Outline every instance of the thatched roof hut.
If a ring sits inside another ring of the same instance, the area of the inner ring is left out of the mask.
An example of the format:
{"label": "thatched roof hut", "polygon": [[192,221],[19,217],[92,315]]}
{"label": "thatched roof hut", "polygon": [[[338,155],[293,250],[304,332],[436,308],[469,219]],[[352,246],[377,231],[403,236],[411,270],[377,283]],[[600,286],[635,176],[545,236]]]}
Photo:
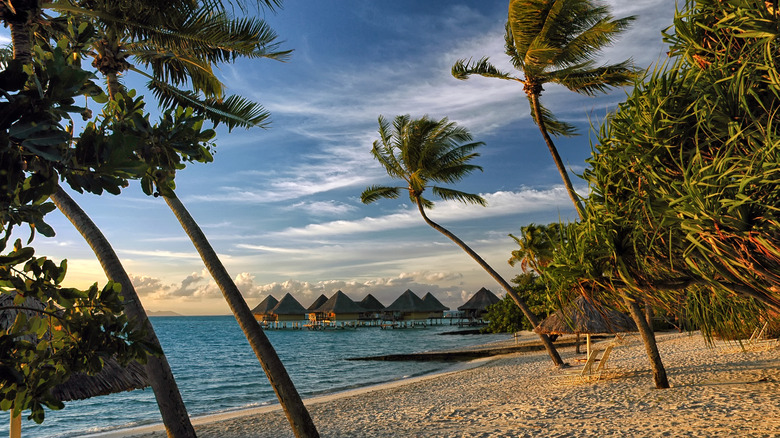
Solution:
{"label": "thatched roof hut", "polygon": [[428,307],[419,296],[409,289],[407,289],[404,293],[397,298],[394,302],[385,308],[385,312],[390,312],[399,316],[403,319],[414,320],[423,320],[428,318],[430,312]]}
{"label": "thatched roof hut", "polygon": [[357,320],[361,312],[363,312],[363,308],[361,307],[345,294],[339,290],[317,309],[316,312],[324,314],[327,319],[334,320]]}
{"label": "thatched roof hut", "polygon": [[535,332],[545,334],[587,334],[588,355],[590,352],[590,334],[596,334],[630,332],[638,330],[633,319],[624,313],[595,304],[583,296],[579,296],[563,308],[550,315],[536,327]]}
{"label": "thatched roof hut", "polygon": [[486,311],[487,307],[500,301],[500,300],[495,294],[483,287],[471,297],[468,301],[458,308],[458,310],[466,312],[469,316],[476,317],[480,315]]}
{"label": "thatched roof hut", "polygon": [[361,300],[358,304],[367,312],[374,313],[384,311],[385,307],[379,300],[369,293],[368,295]]}
{"label": "thatched roof hut", "polygon": [[276,321],[298,321],[303,320],[307,311],[290,293],[287,293],[269,312],[277,316]]}
{"label": "thatched roof hut", "polygon": [[307,309],[308,311],[313,312],[315,311],[327,301],[329,299],[323,294],[321,294]]}
{"label": "thatched roof hut", "polygon": [[261,321],[270,320],[274,319],[271,310],[280,302],[271,295],[269,295],[259,303],[256,307],[252,309],[252,313],[256,319]]}
{"label": "thatched roof hut", "polygon": [[449,308],[441,303],[431,292],[427,292],[425,296],[422,299],[423,303],[427,306],[428,310],[432,312],[443,312],[449,310]]}

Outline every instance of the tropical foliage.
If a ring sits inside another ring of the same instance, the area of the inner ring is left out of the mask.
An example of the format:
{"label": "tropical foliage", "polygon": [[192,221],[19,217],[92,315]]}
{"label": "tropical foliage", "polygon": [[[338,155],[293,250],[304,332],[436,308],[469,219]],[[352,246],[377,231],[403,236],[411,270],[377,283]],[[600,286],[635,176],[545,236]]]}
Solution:
{"label": "tropical foliage", "polygon": [[[488,307],[485,318],[490,322],[482,331],[493,333],[512,333],[522,330],[530,330],[534,328],[524,316],[519,308],[508,294],[500,301]],[[512,279],[512,283],[516,284],[515,290],[517,294],[528,306],[531,311],[541,319],[545,318],[556,309],[553,300],[549,298],[546,285],[536,273],[527,272],[519,275]]]}
{"label": "tropical foliage", "polygon": [[666,35],[672,58],[651,72],[601,128],[585,177],[593,189],[586,204],[588,213],[582,223],[575,227],[547,270],[554,289],[613,295],[628,291],[671,311],[684,313],[707,334],[726,334],[743,325],[754,325],[770,311],[780,310],[780,237],[778,223],[779,134],[777,121],[780,93],[777,68],[778,41],[777,12],[763,1],[745,0],[727,2],[701,0],[690,3],[675,19],[674,28]]}

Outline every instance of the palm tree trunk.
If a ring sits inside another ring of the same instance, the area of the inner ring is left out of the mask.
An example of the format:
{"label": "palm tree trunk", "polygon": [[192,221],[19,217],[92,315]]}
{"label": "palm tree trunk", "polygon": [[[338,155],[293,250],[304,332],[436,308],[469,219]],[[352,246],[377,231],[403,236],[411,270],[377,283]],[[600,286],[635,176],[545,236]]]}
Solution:
{"label": "palm tree trunk", "polygon": [[580,219],[584,219],[584,209],[578,196],[574,189],[567,171],[555,146],[550,136],[542,119],[541,109],[539,101],[539,95],[535,93],[528,93],[531,100],[535,118],[544,140],[552,156],[556,166],[564,183],[566,189],[569,196],[576,208]]}
{"label": "palm tree trunk", "polygon": [[264,370],[291,425],[295,436],[299,438],[310,438],[319,437],[317,430],[292,381],[272,345],[252,313],[245,300],[198,225],[174,193],[164,198],[198,251],[205,265],[219,287]]}
{"label": "palm tree trunk", "polygon": [[[51,198],[60,211],[69,219],[94,251],[108,279],[121,285],[126,314],[132,319],[140,323],[147,333],[147,341],[161,348],[157,337],[131,281],[113,249],[102,233],[90,218],[62,188],[58,187],[55,193]],[[164,353],[160,356],[149,356],[144,367],[157,401],[168,437],[196,437],[195,433],[173,375]]]}
{"label": "palm tree trunk", "polygon": [[[516,293],[513,287],[502,277],[474,251],[460,239],[445,228],[431,220],[425,213],[425,211],[419,197],[415,199],[419,211],[426,223],[447,237],[454,242],[482,267],[489,275],[501,285],[514,301],[535,329],[540,324],[537,316],[533,314],[524,302]],[[562,367],[566,365],[561,358],[549,337],[545,334],[539,334],[540,338],[555,366]]]}
{"label": "palm tree trunk", "polygon": [[644,343],[647,354],[650,360],[653,372],[654,382],[657,389],[665,389],[670,387],[668,381],[664,366],[661,359],[654,334],[647,322],[643,311],[639,304],[631,297],[624,295],[624,303],[628,306],[630,313],[638,328]]}

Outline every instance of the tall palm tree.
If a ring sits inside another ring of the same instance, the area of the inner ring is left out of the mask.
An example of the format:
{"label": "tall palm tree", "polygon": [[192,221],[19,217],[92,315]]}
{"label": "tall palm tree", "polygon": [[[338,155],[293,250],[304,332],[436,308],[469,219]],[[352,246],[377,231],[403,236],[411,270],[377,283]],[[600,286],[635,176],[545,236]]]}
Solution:
{"label": "tall palm tree", "polygon": [[499,70],[490,63],[487,56],[476,61],[461,59],[452,66],[452,76],[465,81],[472,74],[520,82],[531,106],[531,113],[551,154],[569,195],[582,219],[584,211],[580,199],[573,187],[569,176],[551,136],[573,136],[576,128],[565,122],[557,120],[551,112],[541,104],[540,97],[546,83],[560,84],[572,91],[587,95],[605,92],[610,87],[630,84],[635,77],[635,71],[628,61],[610,65],[597,66],[594,58],[603,47],[611,43],[617,35],[627,28],[636,17],[613,19],[607,6],[596,6],[592,0],[511,0],[509,6],[509,11],[505,37],[505,51],[515,68],[523,72],[524,77],[515,76]]}
{"label": "tall palm tree", "polygon": [[[145,328],[148,342],[162,350],[157,337],[143,307],[127,274],[111,246],[100,231],[83,211],[60,187],[51,195],[55,203],[76,226],[96,253],[108,279],[121,285],[125,304],[125,312]],[[176,383],[166,358],[164,354],[158,357],[149,357],[144,367],[157,401],[167,434],[172,437],[194,437],[195,433]],[[40,0],[26,0],[15,2],[3,2],[0,6],[0,19],[10,24],[12,31],[12,44],[14,48],[14,59],[26,64],[31,62],[33,42],[32,32],[33,24],[40,24],[42,20],[42,4]]]}
{"label": "tall palm tree", "polygon": [[[483,169],[468,162],[480,155],[475,150],[485,143],[472,141],[472,137],[468,131],[445,118],[438,121],[425,117],[413,121],[408,114],[395,117],[392,125],[383,117],[379,117],[379,139],[373,143],[372,153],[392,178],[406,181],[407,187],[371,186],[361,193],[362,203],[370,203],[382,198],[397,199],[402,190],[407,190],[411,201],[416,205],[425,222],[454,242],[482,267],[489,275],[501,285],[522,311],[533,327],[539,326],[539,320],[516,293],[512,286],[472,249],[454,234],[429,218],[424,209],[434,207],[433,202],[422,196],[431,183],[456,183],[474,171]],[[455,200],[469,204],[486,205],[486,201],[481,196],[435,185],[430,187],[433,194],[444,200]],[[563,361],[547,335],[539,334],[541,339],[554,364],[558,366],[565,366]]]}
{"label": "tall palm tree", "polygon": [[[236,96],[224,97],[223,86],[213,73],[212,66],[221,62],[234,60],[240,57],[285,59],[290,51],[277,51],[276,35],[263,21],[249,18],[233,20],[223,13],[208,6],[218,6],[210,3],[197,10],[184,8],[182,13],[162,17],[151,14],[155,20],[164,19],[158,28],[132,21],[130,15],[121,20],[115,15],[100,13],[95,15],[106,29],[95,50],[95,64],[106,77],[112,99],[124,90],[117,76],[128,70],[140,72],[150,79],[149,86],[164,106],[188,105],[215,123],[224,123],[231,129],[236,126],[248,127],[261,125],[268,115],[258,104]],[[263,368],[297,437],[318,437],[318,432],[300,396],[271,343],[253,316],[246,302],[203,233],[174,192],[171,175],[183,165],[175,147],[162,153],[138,154],[149,163],[148,173],[142,179],[142,186],[150,190],[153,181],[158,187],[156,194],[162,195],[193,243],[229,305]],[[151,69],[149,74],[133,68],[125,59],[131,55]],[[211,161],[211,154],[188,155],[187,160]],[[111,25],[118,21],[122,22],[119,33]],[[114,3],[107,1],[101,4],[111,11]],[[177,85],[189,85],[191,90],[178,89]],[[71,7],[70,12],[79,12]],[[271,6],[277,2],[266,2]]]}
{"label": "tall palm tree", "polygon": [[[452,66],[453,77],[464,80],[473,74],[520,82],[529,101],[532,115],[552,156],[564,184],[581,220],[585,218],[585,210],[579,197],[575,191],[551,136],[570,136],[575,134],[574,126],[555,118],[539,101],[545,83],[556,83],[572,91],[590,96],[607,91],[611,87],[629,85],[636,77],[636,70],[626,61],[610,65],[596,66],[595,57],[603,47],[613,42],[615,38],[631,24],[635,17],[631,16],[619,19],[612,17],[607,6],[597,6],[592,0],[510,0],[505,36],[505,51],[515,68],[523,72],[524,77],[518,77],[496,69],[486,57],[476,61],[460,59]],[[668,382],[652,330],[634,296],[625,293],[624,301],[637,325],[646,347],[658,388],[669,388]]]}

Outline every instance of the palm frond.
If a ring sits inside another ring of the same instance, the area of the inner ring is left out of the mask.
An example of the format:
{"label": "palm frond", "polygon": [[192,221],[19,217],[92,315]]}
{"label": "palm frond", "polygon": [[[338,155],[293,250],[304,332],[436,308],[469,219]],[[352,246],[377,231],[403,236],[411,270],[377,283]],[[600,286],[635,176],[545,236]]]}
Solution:
{"label": "palm frond", "polygon": [[372,185],[361,193],[361,202],[365,204],[373,203],[375,201],[382,198],[393,199],[397,199],[400,195],[400,187],[388,187],[384,186]]}
{"label": "palm frond", "polygon": [[503,72],[499,70],[490,63],[487,56],[476,61],[461,59],[456,61],[451,70],[453,77],[462,80],[466,80],[469,76],[474,74],[486,77],[491,77],[509,80],[517,80],[517,78],[513,77],[508,73]]}
{"label": "palm frond", "polygon": [[196,113],[202,115],[216,125],[223,122],[231,130],[235,127],[267,127],[270,114],[260,105],[241,96],[233,95],[223,99],[204,98],[193,92],[176,88],[152,78],[148,83],[148,87],[159,101],[161,107],[168,108],[180,105],[192,107]]}
{"label": "palm frond", "polygon": [[479,195],[464,192],[453,189],[435,186],[433,186],[432,191],[434,194],[444,200],[453,200],[469,204],[474,204],[482,206],[487,206],[487,201]]}
{"label": "palm frond", "polygon": [[628,60],[621,63],[593,68],[590,68],[590,62],[584,63],[577,65],[551,73],[548,77],[550,82],[559,83],[572,91],[591,96],[597,93],[604,93],[611,87],[623,86],[632,84],[638,77],[638,70],[633,67],[631,61]]}

